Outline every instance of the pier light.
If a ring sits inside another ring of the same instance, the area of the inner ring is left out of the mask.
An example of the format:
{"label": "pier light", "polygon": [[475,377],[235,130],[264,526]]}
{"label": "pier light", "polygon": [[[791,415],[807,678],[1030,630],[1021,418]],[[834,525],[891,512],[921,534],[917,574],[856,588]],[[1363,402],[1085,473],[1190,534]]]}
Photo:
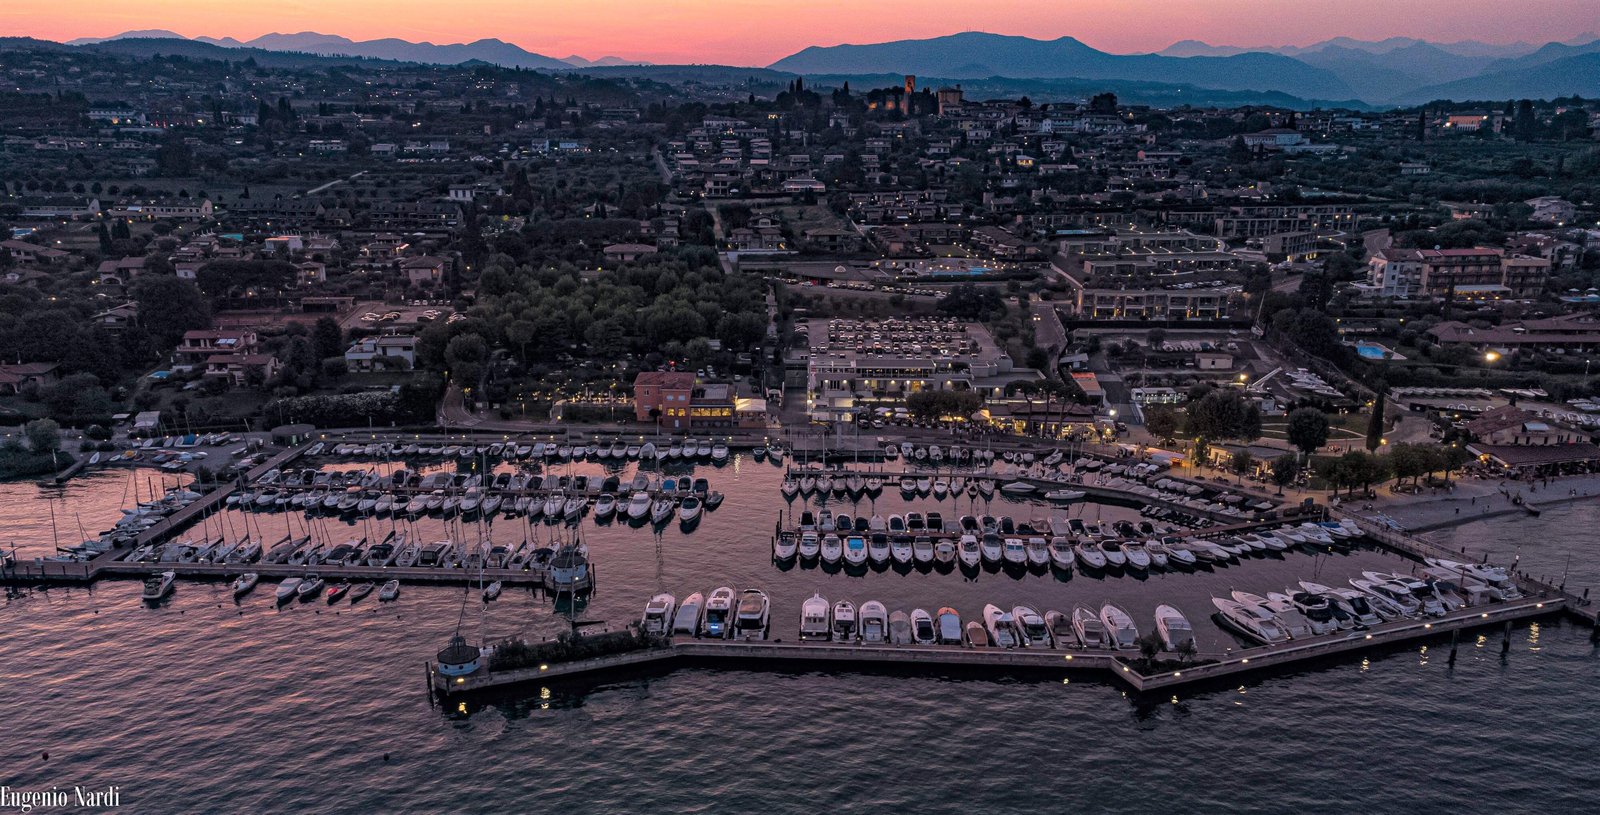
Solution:
{"label": "pier light", "polygon": [[1249,662],[1249,658],[1244,658],[1241,660],[1241,664],[1248,664]]}
{"label": "pier light", "polygon": [[1542,609],[1545,605],[1541,602],[1536,604],[1536,608],[1538,608]]}
{"label": "pier light", "polygon": [[1067,661],[1071,661],[1073,659],[1073,655],[1069,654],[1068,654],[1063,658]]}
{"label": "pier light", "polygon": [[[1181,672],[1179,671],[1174,671],[1173,676],[1176,677],[1181,677]],[[1174,697],[1174,700],[1176,700],[1176,697]]]}
{"label": "pier light", "polygon": [[1130,670],[1128,666],[1123,666],[1123,671],[1125,672],[1129,672]]}
{"label": "pier light", "polygon": [[547,670],[548,666],[547,664],[541,664],[539,668],[541,672]]}
{"label": "pier light", "polygon": [[465,677],[457,677],[455,681],[459,685],[465,683]]}
{"label": "pier light", "polygon": [[1431,623],[1425,623],[1424,628],[1427,629],[1431,629],[1432,626]]}
{"label": "pier light", "polygon": [[1365,639],[1368,640],[1372,639],[1372,635],[1370,633],[1366,635],[1365,634]]}
{"label": "pier light", "polygon": [[1485,613],[1480,614],[1481,618],[1487,618],[1489,614]]}

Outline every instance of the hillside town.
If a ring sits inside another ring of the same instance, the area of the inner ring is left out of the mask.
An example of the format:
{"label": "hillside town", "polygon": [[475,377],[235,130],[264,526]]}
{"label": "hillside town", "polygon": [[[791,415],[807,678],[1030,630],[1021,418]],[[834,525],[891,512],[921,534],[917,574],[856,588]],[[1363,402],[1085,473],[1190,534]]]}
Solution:
{"label": "hillside town", "polygon": [[[282,425],[535,431],[634,428],[651,432],[876,438],[916,434],[1035,436],[1109,444],[1266,481],[1354,488],[1467,465],[1522,478],[1600,465],[1600,394],[1589,361],[1600,336],[1600,103],[1580,99],[1382,110],[1156,107],[1121,104],[1113,93],[1064,101],[976,98],[954,86],[820,87],[799,78],[765,96],[714,83],[681,84],[496,68],[353,64],[287,66],[20,48],[1,51],[0,172],[0,417],[13,428],[48,423],[83,437],[81,452],[110,448],[112,438],[263,431]],[[40,475],[62,463],[12,439],[6,469]]]}

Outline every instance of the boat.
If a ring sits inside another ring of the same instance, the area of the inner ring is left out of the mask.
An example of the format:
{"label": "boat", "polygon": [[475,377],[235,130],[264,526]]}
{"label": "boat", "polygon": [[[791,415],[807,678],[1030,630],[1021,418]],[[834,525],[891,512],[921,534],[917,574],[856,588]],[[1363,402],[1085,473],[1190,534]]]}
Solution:
{"label": "boat", "polygon": [[698,636],[704,604],[704,595],[699,592],[695,592],[684,599],[673,616],[671,634],[684,634],[692,636]]}
{"label": "boat", "polygon": [[1011,614],[992,604],[987,604],[983,610],[984,624],[989,640],[997,647],[1010,649],[1018,646],[1018,640],[1015,631],[1013,618]]}
{"label": "boat", "polygon": [[856,610],[853,604],[846,600],[841,600],[834,604],[832,611],[832,640],[839,642],[852,642],[856,639],[857,627],[857,621]]}
{"label": "boat", "polygon": [[702,510],[701,500],[692,495],[682,498],[678,508],[678,515],[680,522],[686,525],[691,524],[700,518]]}
{"label": "boat", "polygon": [[330,606],[347,595],[353,586],[348,580],[344,580],[328,589],[327,601]]}
{"label": "boat", "polygon": [[401,585],[399,579],[391,579],[383,584],[379,591],[378,597],[380,601],[391,601],[396,599],[399,595]]}
{"label": "boat", "polygon": [[713,638],[726,638],[730,632],[736,597],[734,591],[728,587],[719,587],[712,592],[706,602],[703,635]]}
{"label": "boat", "polygon": [[1109,565],[1104,551],[1092,541],[1079,542],[1075,547],[1077,559],[1084,569],[1104,569]]}
{"label": "boat", "polygon": [[955,562],[958,555],[957,546],[955,542],[948,538],[940,538],[934,545],[933,555],[936,562],[943,564],[949,564]]}
{"label": "boat", "polygon": [[372,582],[363,582],[355,584],[351,587],[348,594],[350,603],[353,604],[364,598],[374,590],[375,586]]}
{"label": "boat", "polygon": [[958,556],[961,563],[968,568],[977,568],[982,560],[981,547],[977,538],[971,534],[963,534],[959,540],[958,547]]}
{"label": "boat", "polygon": [[1376,572],[1364,572],[1362,580],[1353,579],[1349,582],[1353,587],[1388,601],[1391,605],[1399,607],[1405,616],[1414,617],[1423,614],[1423,605],[1407,586],[1380,578]]}
{"label": "boat", "polygon": [[1158,606],[1155,611],[1156,626],[1166,651],[1182,653],[1194,647],[1195,643],[1193,628],[1184,616],[1173,606],[1164,604]]}
{"label": "boat", "polygon": [[1147,571],[1153,563],[1150,555],[1141,543],[1134,541],[1126,541],[1120,544],[1120,548],[1129,568],[1139,571]]}
{"label": "boat", "polygon": [[246,573],[241,575],[232,582],[231,586],[233,593],[236,598],[247,594],[255,588],[259,581],[259,575],[255,573]]}
{"label": "boat", "polygon": [[1121,546],[1120,542],[1106,537],[1099,544],[1099,548],[1108,564],[1113,567],[1125,567],[1127,563],[1127,557]]}
{"label": "boat", "polygon": [[720,464],[724,463],[728,460],[729,454],[729,449],[726,444],[718,443],[710,448],[708,453],[713,463]]}
{"label": "boat", "polygon": [[940,644],[953,645],[961,645],[963,627],[959,613],[953,607],[942,607],[937,611],[936,624],[937,639]]}
{"label": "boat", "polygon": [[1054,567],[1063,571],[1070,571],[1075,559],[1075,551],[1070,539],[1063,537],[1055,537],[1050,540],[1047,554],[1049,561]]}
{"label": "boat", "polygon": [[169,570],[147,578],[144,582],[142,593],[142,600],[154,602],[160,600],[172,592],[176,576],[175,572]]}
{"label": "boat", "polygon": [[828,533],[821,538],[820,545],[820,555],[823,562],[832,564],[837,563],[842,559],[843,548],[841,540],[836,534]]}
{"label": "boat", "polygon": [[1106,627],[1098,614],[1079,604],[1072,613],[1071,624],[1080,646],[1089,649],[1109,649],[1114,647]]}
{"label": "boat", "polygon": [[937,643],[937,632],[932,615],[924,609],[918,608],[912,611],[910,617],[913,643],[920,645],[931,645]]}
{"label": "boat", "polygon": [[1051,561],[1051,557],[1047,542],[1043,537],[1034,536],[1027,539],[1024,543],[1025,553],[1027,562],[1030,567],[1041,569],[1048,566]]}
{"label": "boat", "polygon": [[1113,649],[1124,650],[1136,648],[1139,634],[1131,616],[1121,608],[1107,602],[1101,607],[1100,618],[1107,631],[1109,644]]}
{"label": "boat", "polygon": [[1047,500],[1058,502],[1069,502],[1081,500],[1086,497],[1086,491],[1059,489],[1047,492],[1044,496]]}
{"label": "boat", "polygon": [[1408,575],[1367,571],[1362,573],[1364,578],[1387,587],[1409,594],[1417,604],[1419,612],[1424,616],[1444,616],[1448,610],[1446,602],[1427,581]]}
{"label": "boat", "polygon": [[275,592],[276,600],[281,603],[297,595],[299,586],[302,582],[302,578],[296,577],[288,577],[279,583]]}
{"label": "boat", "polygon": [[614,514],[617,508],[617,501],[615,496],[609,493],[604,493],[598,497],[595,504],[594,513],[597,520],[609,518]]}
{"label": "boat", "polygon": [[780,486],[780,490],[786,499],[792,499],[798,495],[800,491],[800,482],[793,478],[785,478]]}
{"label": "boat", "polygon": [[991,563],[999,563],[1003,558],[1003,542],[997,534],[990,532],[986,532],[980,541],[979,546],[983,561]]}
{"label": "boat", "polygon": [[900,609],[890,613],[889,622],[889,643],[896,645],[907,645],[911,643],[911,628],[909,615]]}
{"label": "boat", "polygon": [[733,638],[743,640],[766,640],[770,613],[770,599],[766,593],[758,589],[746,589],[741,595],[738,602],[732,632]]}
{"label": "boat", "polygon": [[[932,539],[927,536],[920,535],[913,538],[910,545],[912,558],[916,563],[927,564],[934,560],[936,552]],[[898,553],[895,557],[898,561]]]}
{"label": "boat", "polygon": [[638,491],[632,495],[627,505],[627,514],[630,520],[640,520],[645,518],[651,513],[652,499],[647,491]]}
{"label": "boat", "polygon": [[872,562],[881,564],[889,561],[891,557],[891,547],[886,535],[880,532],[870,534],[868,545],[868,556]]}
{"label": "boat", "polygon": [[[874,600],[863,603],[859,611],[859,628],[861,641],[866,644],[882,644],[888,642],[889,632],[889,622],[887,609],[882,603]],[[912,616],[913,622],[913,628],[915,631],[915,611]]]}
{"label": "boat", "polygon": [[503,587],[502,582],[497,580],[489,584],[483,588],[482,593],[483,600],[486,602],[494,600],[501,594]]}
{"label": "boat", "polygon": [[976,648],[989,647],[991,644],[987,630],[981,622],[971,621],[965,624],[965,641],[968,646]]}
{"label": "boat", "polygon": [[1220,625],[1235,634],[1258,645],[1268,645],[1287,641],[1287,636],[1271,617],[1270,613],[1260,607],[1251,607],[1232,599],[1214,597],[1212,601],[1217,611],[1217,618]]}
{"label": "boat", "polygon": [[[912,562],[915,555],[912,537],[905,535],[897,535],[888,541],[890,559],[899,564],[907,564]],[[931,542],[928,551],[928,555],[931,560]],[[883,537],[879,535],[874,538]]]}
{"label": "boat", "polygon": [[1004,538],[1002,546],[1002,558],[1008,565],[1023,565],[1027,563],[1028,557],[1025,544],[1020,538]]}
{"label": "boat", "polygon": [[1074,630],[1071,617],[1057,610],[1050,610],[1045,613],[1044,617],[1051,636],[1051,640],[1055,648],[1062,649],[1077,646],[1079,643]]}
{"label": "boat", "polygon": [[799,557],[808,560],[817,558],[820,553],[820,539],[816,531],[812,530],[800,532],[796,546],[796,551]]}
{"label": "boat", "polygon": [[640,623],[641,630],[647,634],[666,636],[670,634],[676,603],[675,597],[669,593],[660,593],[653,596],[646,604]]}
{"label": "boat", "polygon": [[812,597],[802,603],[801,618],[799,636],[802,641],[827,640],[831,638],[832,628],[831,606],[827,599],[815,592]]}
{"label": "boat", "polygon": [[295,591],[296,597],[302,600],[306,600],[315,596],[321,592],[325,585],[323,579],[313,573],[305,576],[298,585]]}
{"label": "boat", "polygon": [[850,535],[845,538],[843,555],[845,562],[851,565],[860,565],[866,562],[869,556],[865,539],[858,535]]}
{"label": "boat", "polygon": [[[652,524],[662,524],[669,520],[678,508],[676,502],[669,498],[658,498],[652,503],[650,513]],[[685,501],[691,500],[692,496],[684,498]]]}
{"label": "boat", "polygon": [[1000,492],[1010,495],[1027,495],[1033,493],[1036,489],[1033,485],[1023,481],[1013,481],[1005,484],[1000,487]]}
{"label": "boat", "polygon": [[[782,530],[773,538],[773,558],[779,562],[791,560],[796,557],[798,545],[797,536],[794,532],[787,530]],[[816,533],[809,533],[814,539]]]}
{"label": "boat", "polygon": [[1045,619],[1038,611],[1028,606],[1017,606],[1011,611],[1021,646],[1027,648],[1051,648],[1053,644]]}

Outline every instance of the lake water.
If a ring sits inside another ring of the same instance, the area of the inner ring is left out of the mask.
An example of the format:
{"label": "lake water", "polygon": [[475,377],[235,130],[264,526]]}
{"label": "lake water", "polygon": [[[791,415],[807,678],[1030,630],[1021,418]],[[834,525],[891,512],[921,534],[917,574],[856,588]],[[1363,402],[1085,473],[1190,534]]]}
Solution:
{"label": "lake water", "polygon": [[[1600,731],[1599,664],[1587,630],[1554,620],[1516,628],[1510,655],[1501,658],[1498,633],[1467,639],[1453,668],[1440,641],[1170,698],[1130,699],[1119,687],[1090,677],[990,676],[961,673],[699,670],[530,688],[461,706],[431,707],[422,667],[459,625],[470,638],[550,635],[564,627],[546,598],[514,590],[486,607],[464,589],[406,587],[398,603],[274,605],[266,586],[236,605],[225,585],[184,582],[160,608],[141,605],[137,581],[104,581],[92,587],[18,593],[0,607],[6,654],[0,675],[11,700],[0,781],[16,789],[119,784],[129,812],[398,811],[724,812],[755,807],[776,812],[1279,811],[1306,808],[1377,812],[1593,811],[1599,801],[1586,756]],[[881,600],[891,608],[954,606],[969,619],[987,602],[1054,608],[1119,601],[1146,627],[1155,604],[1171,601],[1195,620],[1204,650],[1227,649],[1232,640],[1205,620],[1209,596],[1236,588],[1265,593],[1300,578],[1335,584],[1362,570],[1398,566],[1395,557],[1368,549],[1329,558],[1295,554],[1204,572],[1135,579],[875,571],[859,576],[771,564],[769,541],[782,500],[777,467],[740,458],[722,468],[696,468],[729,498],[690,533],[583,524],[599,583],[581,618],[617,625],[635,617],[653,592],[759,587],[773,594],[773,636],[792,637],[802,600],[816,590],[831,599]],[[1481,522],[1440,534],[1456,545],[1520,560],[1530,571],[1559,573],[1569,551],[1583,557],[1600,510],[1583,505],[1530,517]],[[112,521],[132,478],[114,471],[69,485],[70,503],[91,533]],[[49,512],[38,526],[38,486],[0,485],[6,537],[49,540]],[[279,530],[302,515],[225,513],[214,528]],[[1048,507],[996,501],[989,513],[1043,517]],[[525,523],[499,520],[488,534],[511,541],[531,533]],[[311,530],[342,539],[356,529],[322,518]],[[1573,585],[1597,581],[1593,562],[1572,563]],[[1078,505],[1072,512],[1131,518],[1131,509]],[[885,515],[909,506],[890,489],[875,509]],[[418,525],[424,538],[447,532],[436,519]],[[966,500],[940,508],[948,520],[968,510]]]}

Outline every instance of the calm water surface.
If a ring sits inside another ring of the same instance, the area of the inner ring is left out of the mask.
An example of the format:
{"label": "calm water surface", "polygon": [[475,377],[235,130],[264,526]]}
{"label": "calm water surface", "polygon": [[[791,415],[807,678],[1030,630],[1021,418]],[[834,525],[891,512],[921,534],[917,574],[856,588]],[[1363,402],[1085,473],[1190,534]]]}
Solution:
{"label": "calm water surface", "polygon": [[[1553,620],[1517,628],[1509,657],[1501,658],[1498,633],[1468,638],[1453,669],[1442,641],[1161,699],[1134,699],[1097,678],[699,670],[525,690],[459,707],[430,706],[422,666],[459,624],[470,637],[547,636],[562,628],[547,599],[513,590],[486,608],[461,589],[406,587],[398,603],[329,606],[321,601],[275,609],[266,586],[236,605],[225,586],[186,582],[158,609],[141,606],[136,581],[106,581],[92,587],[20,593],[0,606],[8,738],[0,740],[0,781],[20,790],[62,785],[124,785],[125,810],[136,812],[403,811],[721,812],[757,807],[776,812],[1279,811],[1302,808],[1376,812],[1590,812],[1600,808],[1590,761],[1600,727],[1600,663],[1584,629]],[[723,468],[699,468],[729,499],[690,533],[585,524],[599,585],[581,617],[616,624],[632,619],[652,592],[762,587],[774,595],[774,636],[791,637],[805,596],[884,601],[891,608],[954,606],[969,619],[988,602],[1055,608],[1117,600],[1145,627],[1156,603],[1172,602],[1196,620],[1203,648],[1220,651],[1232,641],[1203,619],[1210,595],[1237,588],[1264,593],[1301,578],[1330,583],[1399,561],[1374,550],[1321,558],[1298,554],[1201,573],[1133,579],[880,571],[858,576],[772,566],[768,546],[781,499],[776,467],[741,459]],[[1572,551],[1571,585],[1600,583],[1587,551],[1600,507],[1586,504],[1525,519],[1497,519],[1438,534],[1448,543],[1510,559],[1537,573],[1559,574]],[[114,471],[69,484],[67,505],[92,533],[115,520],[132,478]],[[0,484],[0,537],[49,542],[49,517],[36,485]],[[277,533],[303,516],[226,513],[211,528]],[[501,520],[488,532],[498,540],[547,535],[546,528]],[[310,531],[337,538],[384,529],[319,519]],[[989,512],[1043,517],[1047,507],[996,502]],[[1088,517],[1130,517],[1126,508],[1075,507]],[[914,504],[954,517],[969,507],[926,500]],[[890,490],[875,508],[885,515],[909,506]],[[426,538],[454,531],[426,520],[414,531]]]}

